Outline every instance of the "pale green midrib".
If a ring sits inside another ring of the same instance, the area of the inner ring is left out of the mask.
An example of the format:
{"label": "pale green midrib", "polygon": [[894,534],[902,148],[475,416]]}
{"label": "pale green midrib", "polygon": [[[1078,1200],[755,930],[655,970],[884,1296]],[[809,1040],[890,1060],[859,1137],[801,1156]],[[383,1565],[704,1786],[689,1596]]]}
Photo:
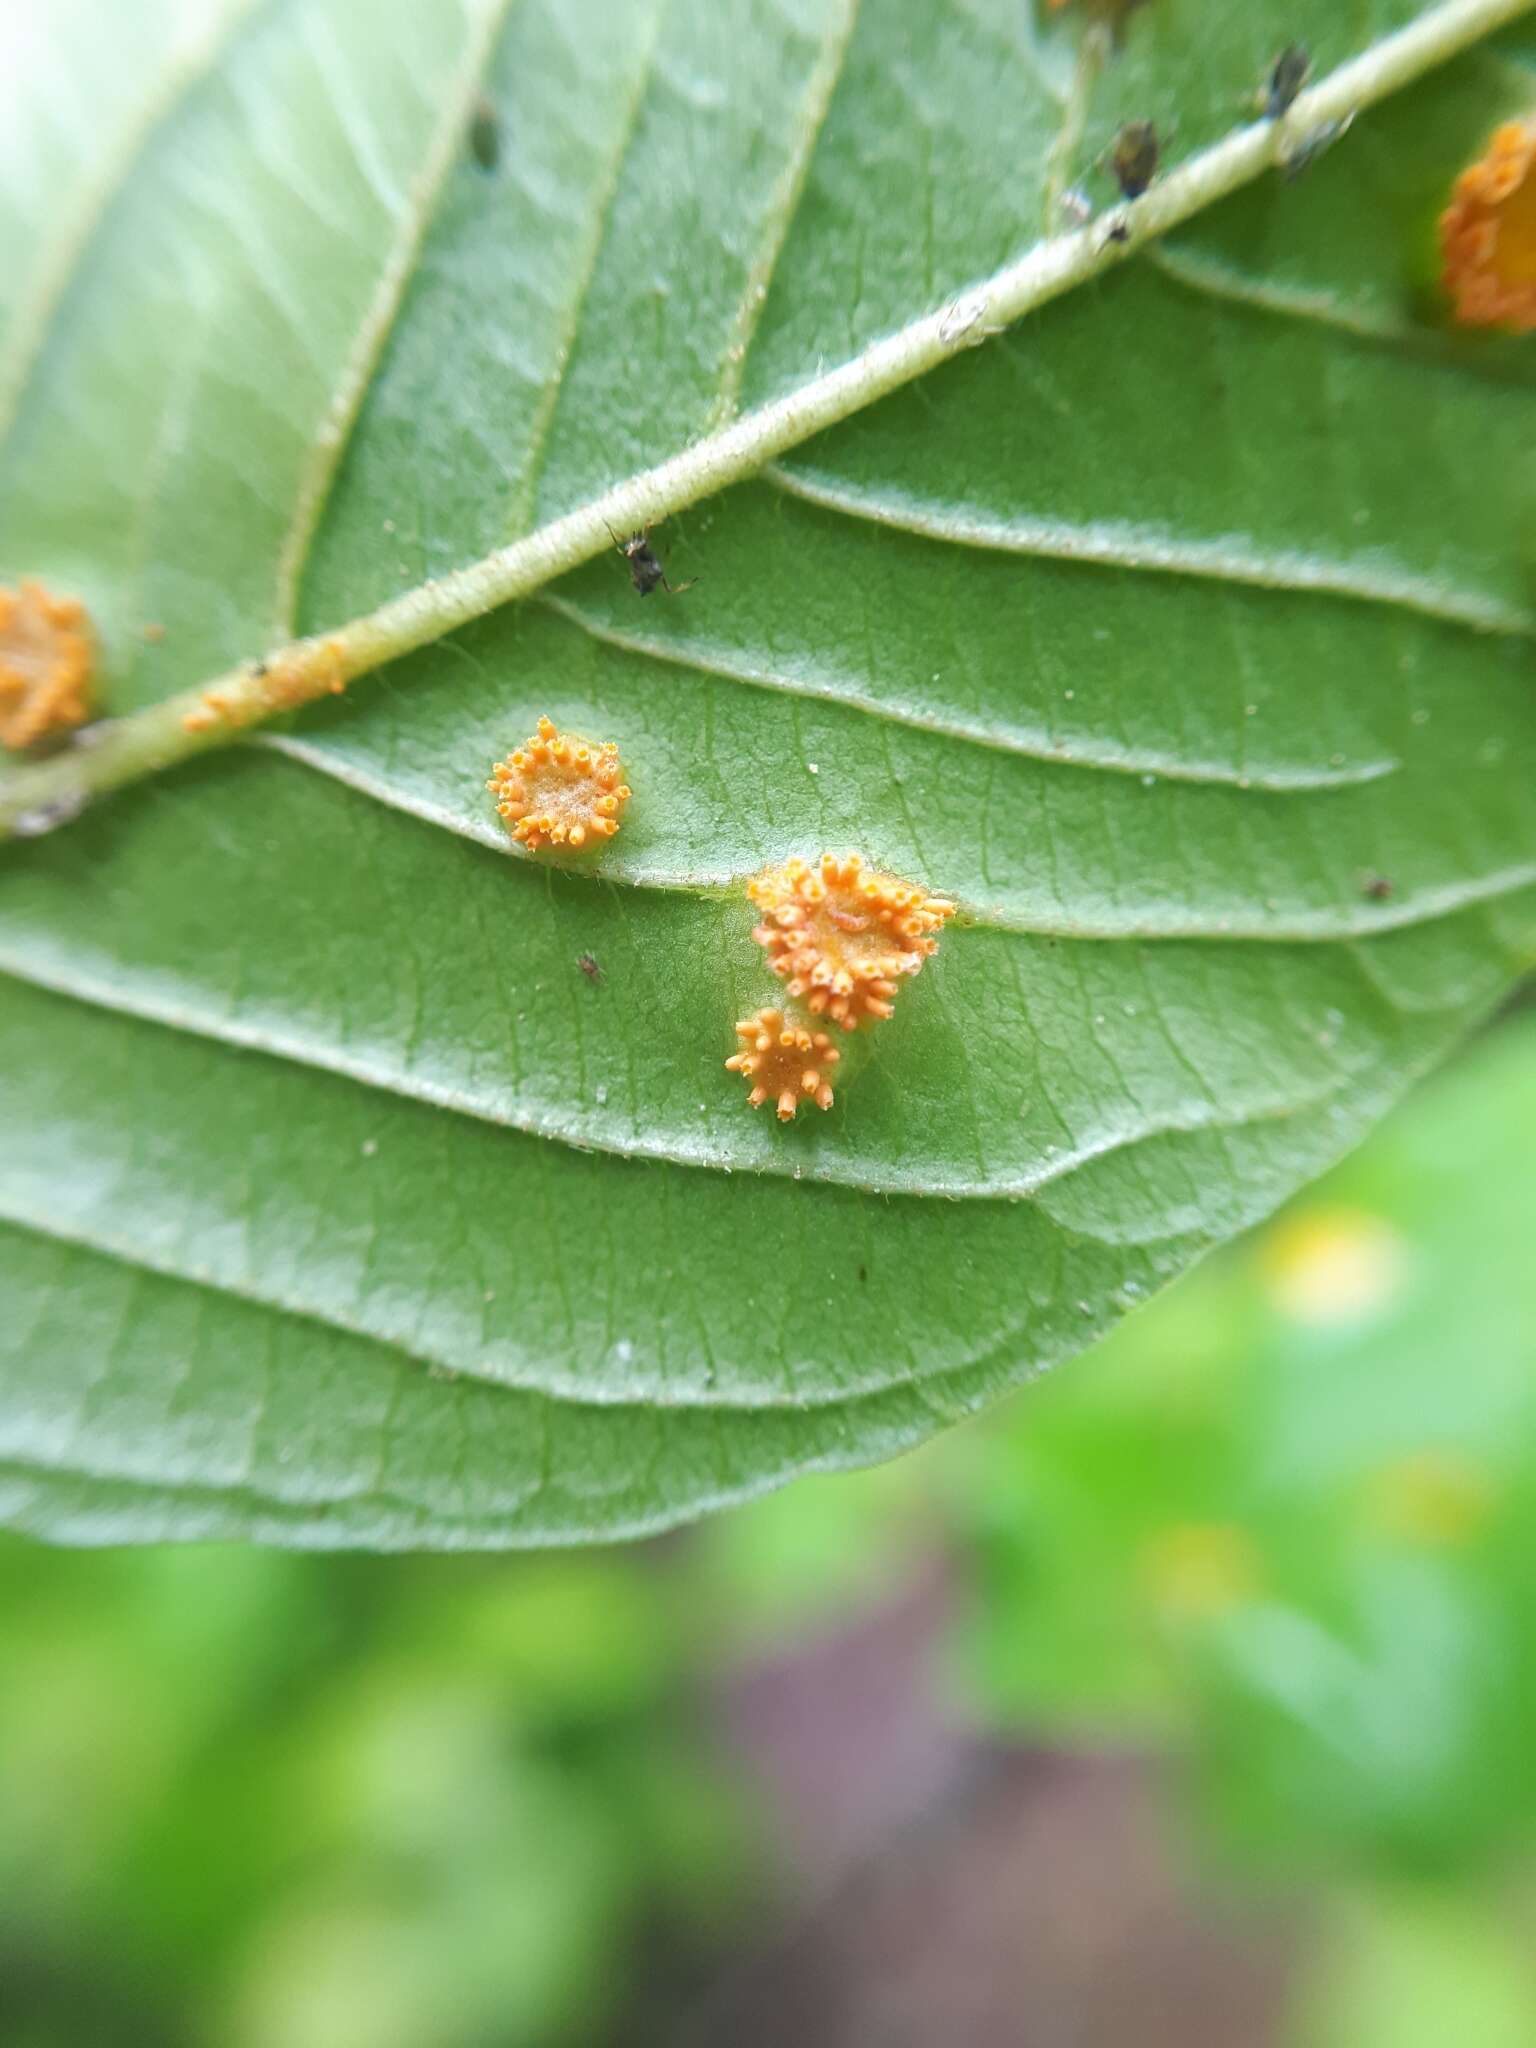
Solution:
{"label": "pale green midrib", "polygon": [[[62,236],[62,257],[34,271],[31,290],[19,295],[9,341],[0,349],[0,461],[8,451],[11,436],[26,404],[33,375],[45,352],[52,325],[113,205],[156,138],[245,32],[277,11],[288,0],[231,0],[229,11],[212,34],[182,50],[172,50],[158,93],[147,95],[137,123],[131,125],[115,177],[85,192],[74,232]],[[60,249],[59,237],[46,238],[45,248]]]}
{"label": "pale green midrib", "polygon": [[1235,766],[1186,760],[1161,750],[1125,748],[1113,754],[1101,754],[1049,740],[1043,731],[1024,739],[1022,727],[1012,734],[875,698],[857,686],[821,686],[756,667],[734,666],[721,654],[710,655],[686,642],[664,642],[625,632],[590,616],[574,603],[547,593],[529,601],[570,621],[596,641],[648,660],[751,688],[841,706],[891,724],[1054,767],[1139,777],[1151,774],[1164,781],[1293,795],[1332,791],[1382,779],[1401,768],[1397,758],[1381,757],[1341,769],[1240,769]]}
{"label": "pale green midrib", "polygon": [[[313,698],[332,685],[338,662],[349,675],[363,675],[516,597],[525,596],[609,546],[609,532],[644,527],[715,492],[926,372],[981,338],[989,322],[1008,324],[1113,266],[1140,243],[1165,233],[1274,165],[1283,142],[1278,124],[1254,120],[1173,169],[1136,203],[1133,233],[1123,249],[1091,226],[1040,244],[961,294],[948,309],[924,315],[849,360],[508,547],[394,598],[378,610],[287,651],[289,676]],[[234,738],[274,710],[260,677],[244,664],[120,721],[90,750],[75,750],[23,771],[0,796],[0,836],[16,829],[53,830],[94,797]],[[1291,111],[1291,125],[1308,128],[1372,104],[1528,12],[1533,0],[1439,0],[1439,4],[1306,89]],[[224,706],[219,721],[186,722],[213,688]],[[980,306],[980,324],[952,325],[957,305]]]}
{"label": "pale green midrib", "polygon": [[1372,578],[1355,568],[1341,568],[1318,553],[1277,550],[1238,554],[1229,538],[1205,540],[1151,532],[1145,524],[1109,520],[1087,524],[1048,518],[967,518],[962,509],[931,508],[918,498],[891,497],[855,486],[810,465],[794,466],[774,461],[760,473],[787,494],[838,514],[932,541],[989,552],[1063,561],[1149,574],[1177,576],[1298,595],[1316,595],[1402,613],[1471,632],[1522,638],[1536,636],[1536,612],[1480,594],[1436,587],[1411,571]]}
{"label": "pale green midrib", "polygon": [[[689,1149],[642,1135],[607,1136],[591,1122],[560,1124],[551,1116],[518,1115],[402,1070],[395,1073],[300,1032],[243,1024],[181,1002],[142,996],[74,968],[64,971],[0,950],[0,976],[95,1011],[312,1073],[328,1074],[397,1101],[418,1104],[594,1157],[710,1173],[750,1175],[767,1184],[787,1182],[804,1187],[908,1201],[938,1200],[1012,1204],[1033,1200],[1114,1155],[1154,1140],[1280,1122],[1327,1105],[1351,1084],[1345,1078],[1290,1096],[1234,1106],[1209,1100],[1208,1111],[1115,1127],[1070,1148],[1034,1173],[975,1181],[953,1174],[920,1180],[895,1172],[858,1174],[776,1151],[760,1161],[701,1146]],[[1395,1016],[1399,1009],[1391,990],[1353,961],[1377,1004]],[[1428,1014],[1450,1013],[1460,1005],[1454,1000],[1435,1006]],[[743,1117],[751,1113],[732,1095]]]}
{"label": "pale green midrib", "polygon": [[296,634],[304,582],[326,506],[350,438],[420,264],[442,190],[464,139],[471,113],[516,0],[477,0],[480,17],[467,20],[465,59],[444,85],[442,113],[429,135],[423,158],[407,187],[404,212],[314,438],[298,482],[290,522],[276,561],[273,640],[283,642]]}
{"label": "pale green midrib", "polygon": [[[1095,923],[1039,913],[1029,918],[1007,916],[996,905],[974,904],[945,884],[948,896],[959,905],[959,928],[975,927],[1027,938],[1038,937],[1095,943],[1199,943],[1310,946],[1364,939],[1435,921],[1536,885],[1536,857],[1530,862],[1502,868],[1478,877],[1394,896],[1380,904],[1361,897],[1347,910],[1318,914],[1312,921],[1284,923],[1275,915],[1253,923],[1212,916],[1179,924],[1165,915],[1148,922]],[[714,899],[739,893],[764,863],[711,875],[690,871],[630,871],[611,860],[597,865],[560,864],[517,849],[492,821],[464,818],[390,781],[361,770],[345,756],[294,735],[261,734],[255,743],[391,809],[504,858],[586,876],[629,889]],[[928,876],[931,886],[944,886],[942,877]],[[804,853],[825,850],[806,843]]]}

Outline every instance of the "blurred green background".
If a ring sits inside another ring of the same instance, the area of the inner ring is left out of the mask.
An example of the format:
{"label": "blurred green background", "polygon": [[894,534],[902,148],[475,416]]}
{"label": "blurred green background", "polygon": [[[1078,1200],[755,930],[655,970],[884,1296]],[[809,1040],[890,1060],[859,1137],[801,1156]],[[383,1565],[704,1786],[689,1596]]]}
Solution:
{"label": "blurred green background", "polygon": [[74,1554],[0,1544],[0,2040],[9,2048],[153,2042],[202,2048],[468,2048],[794,2037],[813,2044],[1275,2042],[1286,2048],[1514,2047],[1536,2039],[1536,1012],[1508,1015],[1292,1209],[1137,1313],[1107,1342],[989,1417],[882,1471],[810,1482],[691,1532],[621,1551],[519,1557],[382,1559],[215,1549]]}

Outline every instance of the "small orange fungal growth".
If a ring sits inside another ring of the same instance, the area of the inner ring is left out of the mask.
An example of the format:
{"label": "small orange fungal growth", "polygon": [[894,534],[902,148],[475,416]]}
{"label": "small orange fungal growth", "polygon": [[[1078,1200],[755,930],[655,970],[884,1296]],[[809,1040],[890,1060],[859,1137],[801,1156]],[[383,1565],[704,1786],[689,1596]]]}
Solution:
{"label": "small orange fungal growth", "polygon": [[624,781],[616,743],[595,744],[573,734],[559,734],[550,718],[541,717],[536,735],[494,767],[487,787],[497,796],[497,809],[514,838],[533,851],[550,844],[579,850],[589,840],[610,838],[618,831],[622,810],[631,793]]}
{"label": "small orange fungal growth", "polygon": [[1536,141],[1536,121],[1504,123],[1494,132],[1482,157],[1457,176],[1452,199],[1439,222],[1445,287],[1454,303],[1456,319],[1462,325],[1498,327],[1517,334],[1536,330]]}
{"label": "small orange fungal growth", "polygon": [[825,1032],[815,1032],[787,1017],[777,1008],[765,1007],[734,1026],[743,1048],[725,1062],[726,1069],[741,1073],[752,1082],[747,1104],[753,1108],[772,1098],[780,1121],[792,1120],[802,1099],[808,1099],[825,1111],[833,1105],[833,1090],[825,1074],[841,1057]]}
{"label": "small orange fungal growth", "polygon": [[768,954],[771,970],[787,983],[787,993],[849,1030],[890,1017],[900,978],[915,975],[937,946],[936,935],[956,908],[949,900],[930,896],[922,887],[864,867],[860,854],[824,855],[816,869],[797,857],[758,876],[748,886],[748,894],[765,916],[752,935]]}
{"label": "small orange fungal growth", "polygon": [[197,734],[213,730],[226,722],[233,724],[240,722],[227,696],[213,687],[200,692],[198,704],[182,716],[181,724],[188,733]]}
{"label": "small orange fungal growth", "polygon": [[80,726],[89,717],[93,650],[85,608],[78,600],[54,595],[40,582],[28,579],[16,589],[0,588],[0,744],[12,749],[24,749],[49,736]]}

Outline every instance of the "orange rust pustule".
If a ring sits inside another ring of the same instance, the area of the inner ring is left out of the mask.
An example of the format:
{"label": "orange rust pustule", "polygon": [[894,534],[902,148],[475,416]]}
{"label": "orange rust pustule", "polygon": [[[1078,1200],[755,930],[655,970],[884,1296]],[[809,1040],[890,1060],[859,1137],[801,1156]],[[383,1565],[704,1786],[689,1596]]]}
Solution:
{"label": "orange rust pustule", "polygon": [[536,735],[494,767],[487,787],[497,796],[497,809],[514,838],[532,851],[550,845],[578,850],[591,841],[610,838],[618,831],[622,812],[631,793],[624,781],[616,743],[597,744],[572,734],[560,734],[548,717],[542,717]]}
{"label": "orange rust pustule", "polygon": [[834,1094],[826,1073],[841,1057],[825,1032],[814,1031],[788,1018],[777,1008],[765,1007],[734,1026],[742,1048],[724,1063],[728,1070],[741,1073],[750,1081],[749,1108],[773,1099],[779,1120],[792,1121],[802,1100],[809,1100],[825,1111],[831,1108]]}
{"label": "orange rust pustule", "polygon": [[1492,135],[1483,155],[1456,178],[1452,200],[1439,222],[1444,284],[1460,325],[1495,327],[1519,334],[1536,330],[1536,121],[1503,123]]}
{"label": "orange rust pustule", "polygon": [[28,578],[17,589],[0,588],[0,744],[17,751],[82,725],[90,715],[94,652],[87,616],[82,602],[50,592],[42,583]]}
{"label": "orange rust pustule", "polygon": [[341,694],[346,689],[350,673],[343,641],[333,636],[318,642],[301,643],[297,649],[246,664],[243,675],[203,689],[196,704],[182,716],[182,727],[191,734],[205,733],[227,724],[232,730],[256,723],[267,715],[301,708],[323,694]]}
{"label": "orange rust pustule", "polygon": [[184,730],[194,735],[212,731],[224,725],[234,729],[253,722],[260,714],[259,708],[233,701],[226,689],[210,686],[201,691],[196,705],[182,715],[181,722]]}
{"label": "orange rust pustule", "polygon": [[861,855],[824,855],[815,869],[797,857],[758,876],[748,886],[748,895],[765,916],[752,935],[768,954],[771,970],[786,982],[787,993],[849,1031],[890,1017],[900,978],[914,976],[937,947],[937,934],[954,911],[954,904],[888,874],[865,869]]}

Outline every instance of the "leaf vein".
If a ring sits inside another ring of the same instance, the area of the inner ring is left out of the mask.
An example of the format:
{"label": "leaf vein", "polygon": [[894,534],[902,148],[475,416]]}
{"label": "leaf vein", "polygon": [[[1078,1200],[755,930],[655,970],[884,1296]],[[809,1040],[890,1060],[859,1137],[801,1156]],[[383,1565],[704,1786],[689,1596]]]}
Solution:
{"label": "leaf vein", "polygon": [[1144,524],[1109,519],[1081,525],[1043,518],[985,518],[954,508],[932,506],[906,495],[884,495],[849,484],[823,471],[771,462],[762,474],[787,494],[854,518],[943,542],[982,550],[1092,563],[1150,573],[1180,575],[1285,591],[1311,592],[1414,613],[1477,632],[1523,637],[1536,635],[1536,612],[1483,594],[1435,584],[1409,571],[1372,571],[1288,550],[1244,549],[1228,535],[1218,540],[1185,537]]}
{"label": "leaf vein", "polygon": [[857,684],[835,677],[787,676],[764,665],[678,639],[664,640],[616,628],[566,599],[547,594],[535,601],[574,624],[600,643],[655,661],[747,686],[843,705],[877,719],[1011,755],[1062,766],[1138,777],[1149,772],[1167,780],[1288,793],[1345,787],[1376,780],[1395,772],[1400,764],[1390,756],[1361,761],[1345,768],[1258,768],[1195,760],[1160,749],[1123,747],[1112,752],[1056,741],[1044,729],[1004,728],[937,714],[918,705],[874,697]]}
{"label": "leaf vein", "polygon": [[[0,450],[7,442],[25,398],[30,379],[43,354],[52,322],[104,217],[132,166],[142,158],[152,139],[213,68],[256,11],[260,0],[235,0],[228,12],[200,37],[178,53],[161,81],[161,89],[141,107],[138,120],[128,127],[119,156],[108,164],[101,178],[82,195],[74,220],[48,240],[45,257],[20,297],[7,345],[0,351]],[[265,11],[271,11],[281,0],[265,0]]]}
{"label": "leaf vein", "polygon": [[718,1172],[754,1172],[763,1177],[890,1197],[951,1199],[983,1202],[1028,1199],[1087,1164],[1151,1139],[1202,1131],[1225,1119],[1247,1124],[1286,1118],[1329,1098],[1334,1087],[1219,1107],[1202,1087],[1199,1103],[1188,1113],[1146,1119],[1139,1129],[1116,1123],[1078,1140],[1034,1173],[984,1174],[973,1182],[955,1174],[931,1175],[920,1183],[890,1171],[853,1171],[819,1162],[808,1167],[790,1153],[753,1161],[701,1143],[669,1142],[650,1134],[621,1133],[617,1118],[601,1122],[523,1111],[504,1101],[494,1103],[402,1070],[397,1071],[289,1030],[206,1013],[186,1003],[126,991],[77,970],[65,973],[0,959],[0,974],[92,1008],[317,1073],[329,1074],[385,1096],[428,1104],[445,1112],[588,1153],[625,1160],[639,1166],[658,1165]]}
{"label": "leaf vein", "polygon": [[635,138],[643,108],[654,78],[662,0],[653,0],[646,21],[641,57],[590,225],[566,308],[552,373],[546,376],[534,413],[520,474],[513,487],[506,531],[510,538],[519,537],[534,526],[539,482],[548,453],[569,363],[596,277],[617,196],[621,190],[624,165]]}
{"label": "leaf vein", "polygon": [[730,329],[707,431],[715,431],[735,416],[749,355],[782,251],[798,214],[817,145],[840,80],[859,11],[860,0],[832,0],[831,26],[806,88],[795,147],[789,153],[765,215],[763,237],[754,256]]}
{"label": "leaf vein", "polygon": [[[279,554],[274,605],[275,639],[287,639],[295,633],[301,584],[320,518],[345,446],[420,259],[435,202],[452,165],[511,0],[479,0],[475,28],[467,35],[465,59],[449,83],[441,118],[431,138],[418,175],[405,196],[395,194],[373,166],[365,136],[346,127],[355,159],[375,189],[381,205],[397,219],[396,232],[372,297],[320,423],[300,480],[290,523]],[[337,94],[338,112],[345,116],[349,95]]]}

